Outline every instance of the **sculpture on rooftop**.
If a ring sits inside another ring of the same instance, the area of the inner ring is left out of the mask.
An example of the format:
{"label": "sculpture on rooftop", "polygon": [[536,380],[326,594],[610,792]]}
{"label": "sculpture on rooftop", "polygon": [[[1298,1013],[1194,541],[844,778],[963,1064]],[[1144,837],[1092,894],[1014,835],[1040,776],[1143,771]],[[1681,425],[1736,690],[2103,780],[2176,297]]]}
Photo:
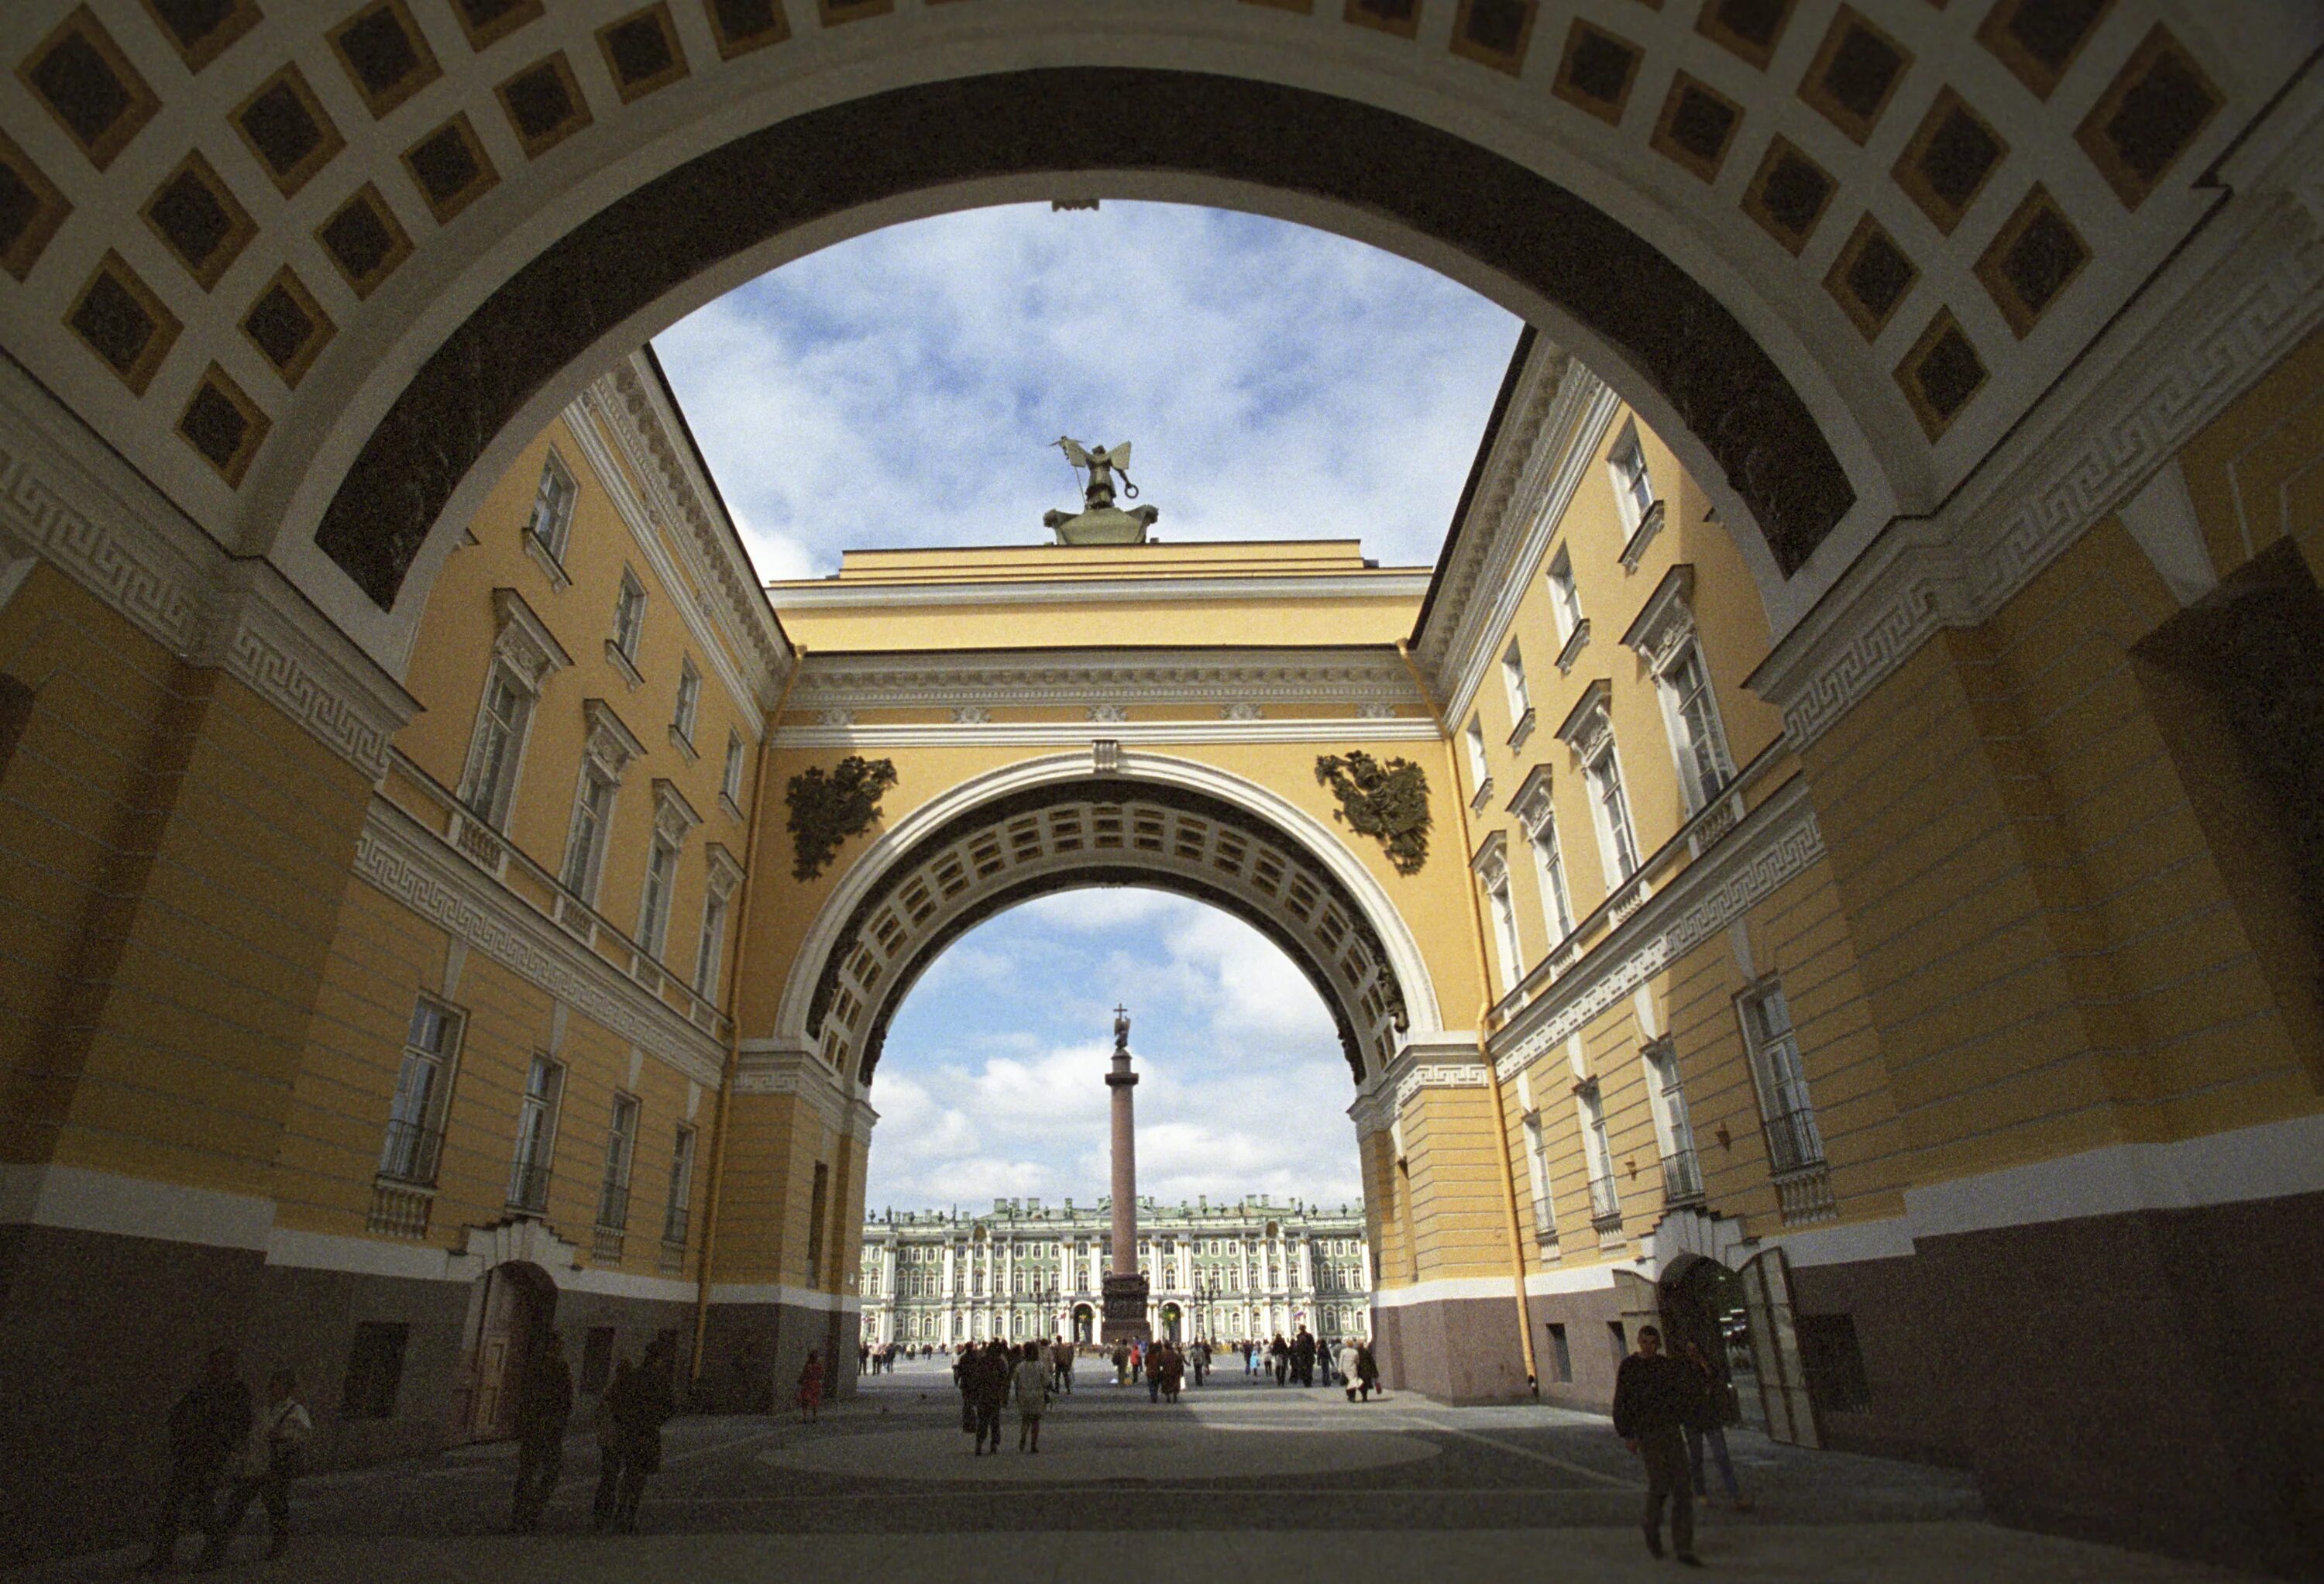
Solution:
{"label": "sculpture on rooftop", "polygon": [[1056,533],[1058,543],[1074,545],[1146,543],[1148,530],[1158,518],[1158,509],[1148,505],[1124,511],[1116,504],[1116,476],[1126,497],[1135,499],[1139,492],[1126,475],[1132,446],[1127,441],[1109,448],[1105,447],[1086,447],[1067,436],[1054,442],[1077,471],[1086,474],[1084,511],[1074,514],[1053,510],[1044,514],[1044,523]]}

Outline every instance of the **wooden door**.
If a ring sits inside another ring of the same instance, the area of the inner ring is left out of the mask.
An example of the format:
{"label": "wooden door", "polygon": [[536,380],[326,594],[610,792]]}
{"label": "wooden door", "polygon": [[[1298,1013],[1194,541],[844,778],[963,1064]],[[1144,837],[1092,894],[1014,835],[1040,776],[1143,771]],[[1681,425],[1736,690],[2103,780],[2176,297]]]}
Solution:
{"label": "wooden door", "polygon": [[1614,1273],[1615,1292],[1623,1331],[1624,1350],[1635,1352],[1640,1330],[1650,1325],[1666,1333],[1668,1329],[1662,1321],[1660,1294],[1656,1285],[1634,1272],[1618,1270]]}
{"label": "wooden door", "polygon": [[1789,1287],[1787,1265],[1782,1249],[1775,1247],[1755,1257],[1740,1267],[1751,1349],[1768,1435],[1775,1441],[1816,1449],[1822,1443],[1804,1378]]}
{"label": "wooden door", "polygon": [[472,1441],[502,1440],[513,1435],[518,1384],[525,1365],[528,1342],[543,1319],[531,1285],[509,1267],[496,1267],[484,1275],[487,1285],[475,1349],[467,1434]]}

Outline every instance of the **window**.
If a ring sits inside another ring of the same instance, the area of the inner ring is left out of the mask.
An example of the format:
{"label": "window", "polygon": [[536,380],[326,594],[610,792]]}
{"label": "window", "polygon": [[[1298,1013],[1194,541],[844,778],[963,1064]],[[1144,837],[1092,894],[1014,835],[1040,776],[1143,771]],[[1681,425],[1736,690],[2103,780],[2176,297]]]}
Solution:
{"label": "window", "polygon": [[1614,1165],[1600,1090],[1594,1082],[1578,1092],[1577,1097],[1591,1179],[1591,1194],[1593,1220],[1601,1225],[1618,1221],[1620,1215],[1619,1199],[1614,1174]]}
{"label": "window", "polygon": [[572,474],[553,450],[547,456],[525,531],[553,560],[562,563],[577,491]]}
{"label": "window", "polygon": [[701,686],[701,677],[689,659],[682,662],[672,728],[677,736],[690,745],[695,733]]}
{"label": "window", "polygon": [[1534,1222],[1537,1239],[1546,1242],[1555,1239],[1557,1233],[1545,1153],[1545,1140],[1538,1114],[1528,1111],[1523,1121],[1533,1202]]}
{"label": "window", "polygon": [[344,1377],[340,1410],[342,1419],[384,1419],[392,1417],[410,1328],[407,1324],[363,1321],[355,1326]]}
{"label": "window", "polygon": [[586,1394],[602,1393],[611,1382],[617,1336],[616,1327],[604,1326],[589,1328],[585,1334],[581,1372],[577,1389]]}
{"label": "window", "polygon": [[659,958],[665,945],[678,863],[678,847],[659,833],[651,843],[641,889],[638,938],[640,945],[649,954]]}
{"label": "window", "polygon": [[1629,1354],[1629,1342],[1624,1323],[1618,1321],[1607,1322],[1609,1340],[1617,1370],[1621,1363]]}
{"label": "window", "polygon": [[1635,424],[1627,426],[1609,456],[1609,464],[1614,481],[1618,500],[1626,525],[1634,530],[1641,523],[1655,502],[1655,496]]}
{"label": "window", "polygon": [[641,1104],[635,1097],[617,1092],[613,1098],[596,1225],[611,1231],[626,1228],[630,1177]]}
{"label": "window", "polygon": [[739,734],[731,730],[721,778],[721,795],[739,810],[743,769],[744,744]]}
{"label": "window", "polygon": [[1501,668],[1512,723],[1512,735],[1523,731],[1532,710],[1520,647],[1513,641],[1502,657]]}
{"label": "window", "polygon": [[461,1023],[456,1014],[424,998],[417,1002],[410,1023],[379,1165],[380,1174],[403,1182],[426,1184],[435,1181],[441,1136],[441,1119],[449,1089],[448,1071],[457,1049]]}
{"label": "window", "polygon": [[693,988],[696,995],[708,999],[715,998],[723,953],[723,941],[729,905],[729,897],[714,889],[706,895],[693,979]]}
{"label": "window", "polygon": [[1528,842],[1534,855],[1545,923],[1553,944],[1563,940],[1573,929],[1572,906],[1554,816],[1545,811],[1539,822],[1528,833]]}
{"label": "window", "polygon": [[634,664],[638,657],[647,602],[646,591],[633,573],[624,569],[617,598],[613,640],[622,655]]}
{"label": "window", "polygon": [[1472,715],[1464,732],[1464,742],[1473,785],[1472,797],[1482,798],[1491,780],[1486,753],[1486,741],[1480,715]]}
{"label": "window", "polygon": [[582,769],[561,879],[565,889],[584,901],[594,904],[616,785],[593,760]]}
{"label": "window", "polygon": [[1609,737],[1599,756],[1589,764],[1586,770],[1595,794],[1600,834],[1612,882],[1618,885],[1637,872],[1640,861],[1616,751]]}
{"label": "window", "polygon": [[1646,1047],[1643,1055],[1662,1160],[1665,1202],[1674,1205],[1701,1200],[1703,1192],[1697,1153],[1674,1044],[1666,1037]]}
{"label": "window", "polygon": [[1803,1373],[1811,1400],[1818,1414],[1866,1414],[1871,1411],[1871,1397],[1859,1342],[1851,1314],[1796,1314],[1794,1319]]}
{"label": "window", "polygon": [[541,1214],[546,1211],[550,1167],[564,1068],[551,1058],[536,1054],[530,1064],[521,1109],[508,1202],[514,1208]]}
{"label": "window", "polygon": [[1572,565],[1570,549],[1562,546],[1551,563],[1547,577],[1559,638],[1563,642],[1571,640],[1584,618]]}
{"label": "window", "polygon": [[829,1189],[829,1166],[818,1161],[814,1166],[810,1206],[810,1220],[807,1253],[807,1275],[810,1286],[820,1280],[822,1274]]}
{"label": "window", "polygon": [[1697,644],[1688,640],[1660,679],[1665,693],[1675,751],[1690,812],[1701,809],[1718,795],[1732,778],[1705,666]]}
{"label": "window", "polygon": [[1499,950],[1497,964],[1501,990],[1505,995],[1515,989],[1523,972],[1521,950],[1507,869],[1497,867],[1486,874],[1483,881]]}
{"label": "window", "polygon": [[504,827],[512,797],[533,696],[505,660],[495,660],[488,676],[471,747],[462,802],[478,818],[497,831]]}
{"label": "window", "polygon": [[1782,989],[1771,985],[1739,1002],[1748,1048],[1759,1093],[1772,1171],[1780,1174],[1822,1165],[1825,1155],[1809,1093],[1800,1050]]}
{"label": "window", "polygon": [[1571,1384],[1573,1378],[1572,1357],[1565,1324],[1551,1322],[1546,1328],[1549,1339],[1549,1361],[1552,1381],[1558,1384]]}

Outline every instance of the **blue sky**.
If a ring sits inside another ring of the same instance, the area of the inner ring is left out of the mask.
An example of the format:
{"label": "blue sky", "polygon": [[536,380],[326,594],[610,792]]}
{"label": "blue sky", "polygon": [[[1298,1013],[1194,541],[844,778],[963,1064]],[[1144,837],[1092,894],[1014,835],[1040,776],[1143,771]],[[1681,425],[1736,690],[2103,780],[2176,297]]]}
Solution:
{"label": "blue sky", "polygon": [[[1051,442],[1135,443],[1132,474],[1166,539],[1357,537],[1383,565],[1427,565],[1435,557],[1519,331],[1515,318],[1426,268],[1327,233],[1223,210],[1109,201],[1096,213],[1029,205],[968,211],[875,232],[792,263],[699,310],[657,338],[656,350],[761,575],[771,579],[827,575],[845,548],[1046,542],[1041,513],[1077,503],[1075,478]],[[1360,1193],[1347,1072],[1322,1002],[1279,950],[1230,916],[1160,893],[1116,889],[1065,893],[998,916],[954,944],[908,996],[891,1027],[872,1099],[882,1116],[871,1156],[870,1205],[988,1207],[995,1195],[1093,1200],[1107,1190],[1104,1067],[1114,1002],[1127,1000],[1136,1020],[1142,1191],[1168,1199],[1266,1193],[1337,1204]]]}
{"label": "blue sky", "polygon": [[1165,539],[1358,537],[1384,565],[1433,562],[1518,334],[1516,318],[1442,275],[1367,245],[1280,221],[1187,206],[1107,202],[1100,211],[1054,212],[1045,204],[966,211],[874,232],[801,260],[735,290],[662,333],[654,345],[761,573],[771,579],[835,571],[843,547],[1044,542],[1043,511],[1075,503],[1074,475],[1051,443],[1063,433],[1090,444],[1135,443],[1133,476]]}
{"label": "blue sky", "polygon": [[881,1118],[874,1135],[866,1201],[871,1210],[953,1206],[987,1210],[996,1195],[1092,1202],[1107,1192],[1111,1008],[1128,1006],[1140,1082],[1135,1092],[1140,1192],[1168,1202],[1265,1193],[1335,1205],[1358,1200],[1361,1185],[1350,1106],[1355,1091],[1329,1016],[1315,990],[1282,951],[1246,924],[1211,907],[1151,889],[1111,887],[1058,893],[996,916],[954,944],[908,995],[890,1030],[870,1097]]}

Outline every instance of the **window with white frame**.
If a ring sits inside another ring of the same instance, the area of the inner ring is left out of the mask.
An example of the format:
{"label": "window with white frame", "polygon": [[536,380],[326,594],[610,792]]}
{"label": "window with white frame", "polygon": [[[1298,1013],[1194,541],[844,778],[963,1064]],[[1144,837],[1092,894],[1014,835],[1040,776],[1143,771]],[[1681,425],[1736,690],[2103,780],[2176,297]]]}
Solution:
{"label": "window with white frame", "polygon": [[594,906],[618,782],[593,760],[582,767],[560,879],[567,891]]}
{"label": "window with white frame", "polygon": [[1498,868],[1488,874],[1484,882],[1499,952],[1498,967],[1500,988],[1504,995],[1515,989],[1522,975],[1523,965],[1509,880],[1506,869]]}
{"label": "window with white frame", "polygon": [[538,1213],[545,1212],[564,1072],[562,1065],[545,1054],[535,1054],[530,1063],[521,1108],[508,1199],[511,1206]]}
{"label": "window with white frame", "polygon": [[729,898],[715,889],[706,894],[693,979],[693,989],[697,995],[709,999],[715,996],[723,951],[723,941],[729,907]]}
{"label": "window with white frame", "polygon": [[514,790],[534,698],[509,661],[495,659],[488,676],[472,743],[461,800],[476,817],[495,830],[504,829]]}
{"label": "window with white frame", "polygon": [[617,597],[613,639],[620,652],[634,665],[639,655],[647,603],[647,591],[634,573],[624,568]]}
{"label": "window with white frame", "polygon": [[1555,1240],[1557,1232],[1542,1119],[1535,1104],[1529,1074],[1521,1072],[1517,1078],[1517,1094],[1524,1131],[1536,1233],[1538,1240],[1546,1243]]}
{"label": "window with white frame", "polygon": [[1487,754],[1485,735],[1480,715],[1472,715],[1462,735],[1475,792],[1472,796],[1480,795],[1490,780]]}
{"label": "window with white frame", "polygon": [[1799,1045],[1781,985],[1769,983],[1743,997],[1738,1002],[1762,1111],[1772,1170],[1780,1174],[1822,1165],[1826,1155],[1810,1095]]}
{"label": "window with white frame", "polygon": [[607,1137],[607,1147],[595,1225],[603,1229],[617,1231],[626,1228],[631,1173],[640,1116],[640,1101],[630,1094],[616,1092],[613,1098]]}
{"label": "window with white frame", "polygon": [[1583,614],[1572,566],[1570,548],[1561,546],[1552,561],[1547,573],[1547,581],[1552,597],[1552,608],[1561,642],[1570,640],[1582,622]]}
{"label": "window with white frame", "polygon": [[1609,455],[1609,466],[1614,482],[1618,501],[1626,526],[1636,530],[1656,500],[1637,426],[1628,423]]}
{"label": "window with white frame", "polygon": [[443,1115],[448,1101],[451,1073],[456,1055],[463,1021],[456,1012],[424,996],[417,1000],[408,1028],[378,1169],[380,1174],[403,1183],[433,1184],[438,1170]]}
{"label": "window with white frame", "polygon": [[1642,1054],[1662,1161],[1666,1203],[1684,1203],[1702,1198],[1702,1189],[1699,1161],[1674,1043],[1667,1036],[1646,1045]]}
{"label": "window with white frame", "polygon": [[577,489],[573,474],[553,449],[547,455],[525,530],[552,559],[561,563],[566,550]]}
{"label": "window with white frame", "polygon": [[1691,639],[1682,644],[1658,680],[1665,692],[1673,741],[1690,812],[1698,811],[1718,796],[1734,777],[1700,645]]}
{"label": "window with white frame", "polygon": [[721,778],[721,794],[729,803],[739,808],[742,780],[745,750],[743,741],[737,732],[731,730]]}
{"label": "window with white frame", "polygon": [[689,658],[682,662],[671,728],[679,739],[690,745],[694,738],[701,689],[701,676]]}
{"label": "window with white frame", "polygon": [[1591,1198],[1593,1219],[1600,1224],[1618,1219],[1620,1212],[1619,1197],[1614,1174],[1614,1164],[1600,1089],[1594,1082],[1577,1091],[1577,1101],[1591,1180]]}
{"label": "window with white frame", "polygon": [[1592,789],[1594,813],[1611,884],[1618,885],[1637,872],[1640,860],[1615,746],[1609,734],[1598,753],[1585,764],[1585,773]]}
{"label": "window with white frame", "polygon": [[665,944],[678,869],[678,847],[658,832],[651,841],[641,889],[637,940],[649,955],[660,957]]}
{"label": "window with white frame", "polygon": [[1509,707],[1513,735],[1524,730],[1532,708],[1520,646],[1513,640],[1502,656],[1501,669]]}

